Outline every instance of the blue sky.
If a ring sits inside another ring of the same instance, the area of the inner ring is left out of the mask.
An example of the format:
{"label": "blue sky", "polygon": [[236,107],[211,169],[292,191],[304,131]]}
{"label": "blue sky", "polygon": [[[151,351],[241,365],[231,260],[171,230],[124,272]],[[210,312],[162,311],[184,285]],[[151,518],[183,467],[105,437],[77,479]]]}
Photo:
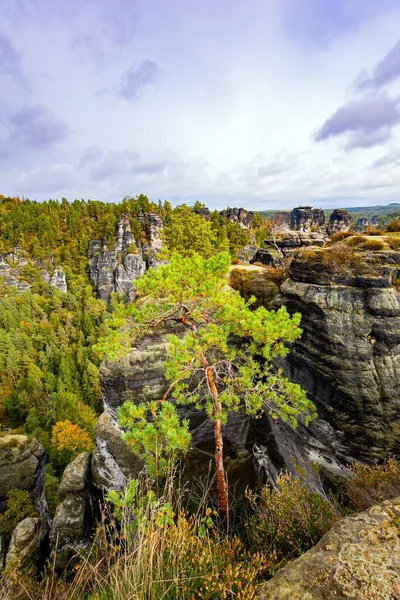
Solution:
{"label": "blue sky", "polygon": [[289,208],[305,202],[318,206],[344,206],[393,202],[400,199],[400,2],[392,0],[213,0],[2,0],[0,23],[0,193],[35,198],[94,198],[117,201],[126,195],[146,194],[153,199],[170,199],[175,203],[202,200],[212,208],[239,205],[254,209]]}

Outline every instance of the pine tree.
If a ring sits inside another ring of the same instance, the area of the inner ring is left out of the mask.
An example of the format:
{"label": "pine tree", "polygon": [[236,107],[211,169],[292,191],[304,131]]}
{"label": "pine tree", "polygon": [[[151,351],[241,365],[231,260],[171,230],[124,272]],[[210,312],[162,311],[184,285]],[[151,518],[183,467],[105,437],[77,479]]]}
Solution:
{"label": "pine tree", "polygon": [[136,405],[128,401],[119,410],[120,425],[128,428],[125,438],[128,445],[136,452],[141,453],[153,469],[165,465],[168,452],[172,457],[189,446],[188,422],[180,422],[176,409],[177,405],[193,405],[200,410],[204,410],[213,423],[214,431],[216,476],[220,509],[225,514],[228,510],[228,495],[223,462],[223,428],[229,413],[244,405],[247,413],[256,416],[266,410],[275,418],[279,417],[295,426],[301,417],[306,423],[315,416],[315,409],[302,389],[273,368],[273,359],[288,354],[288,345],[296,340],[301,334],[299,313],[290,317],[284,306],[276,312],[261,307],[252,311],[249,303],[225,284],[230,262],[229,253],[219,253],[206,260],[197,253],[188,258],[174,253],[169,264],[150,271],[135,285],[140,298],[146,297],[147,301],[129,305],[114,312],[110,322],[111,334],[98,345],[98,350],[111,358],[127,351],[136,340],[150,329],[171,321],[183,324],[188,332],[184,337],[168,335],[168,355],[166,363],[166,377],[170,383],[163,397],[156,402]]}

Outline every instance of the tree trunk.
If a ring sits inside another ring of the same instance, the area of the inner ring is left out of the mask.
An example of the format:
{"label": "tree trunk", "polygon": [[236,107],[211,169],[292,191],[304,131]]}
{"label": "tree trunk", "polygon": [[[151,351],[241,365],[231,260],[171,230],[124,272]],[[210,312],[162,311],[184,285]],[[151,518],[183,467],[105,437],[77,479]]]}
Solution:
{"label": "tree trunk", "polygon": [[219,416],[222,412],[222,408],[219,399],[218,391],[215,384],[211,367],[207,367],[206,372],[209,389],[213,400],[214,410],[214,429],[215,451],[214,455],[215,459],[215,463],[217,487],[219,506],[221,512],[227,515],[228,511],[228,492],[224,469],[223,456],[223,448],[222,425]]}

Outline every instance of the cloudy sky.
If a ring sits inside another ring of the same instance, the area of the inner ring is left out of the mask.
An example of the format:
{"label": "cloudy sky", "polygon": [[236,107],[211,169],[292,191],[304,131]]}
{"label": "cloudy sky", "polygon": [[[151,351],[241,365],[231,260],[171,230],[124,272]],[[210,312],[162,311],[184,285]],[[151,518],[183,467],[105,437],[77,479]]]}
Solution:
{"label": "cloudy sky", "polygon": [[303,203],[327,207],[400,202],[400,0],[0,0],[0,193],[41,200],[51,198],[87,198],[118,201],[125,195],[147,194],[151,199],[168,199],[175,203],[202,200],[211,207],[240,206],[257,209],[291,207]]}

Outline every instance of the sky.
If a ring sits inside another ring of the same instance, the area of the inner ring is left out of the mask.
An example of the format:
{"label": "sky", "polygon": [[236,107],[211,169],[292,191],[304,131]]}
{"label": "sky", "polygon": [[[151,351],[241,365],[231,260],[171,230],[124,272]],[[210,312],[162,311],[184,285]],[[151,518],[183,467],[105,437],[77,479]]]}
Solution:
{"label": "sky", "polygon": [[0,0],[0,194],[38,199],[85,198],[113,201],[143,193],[153,200],[169,200],[175,205],[200,200],[212,208],[239,206],[254,210],[291,208],[300,204],[329,207],[383,204],[400,201],[400,0],[177,0]]}

